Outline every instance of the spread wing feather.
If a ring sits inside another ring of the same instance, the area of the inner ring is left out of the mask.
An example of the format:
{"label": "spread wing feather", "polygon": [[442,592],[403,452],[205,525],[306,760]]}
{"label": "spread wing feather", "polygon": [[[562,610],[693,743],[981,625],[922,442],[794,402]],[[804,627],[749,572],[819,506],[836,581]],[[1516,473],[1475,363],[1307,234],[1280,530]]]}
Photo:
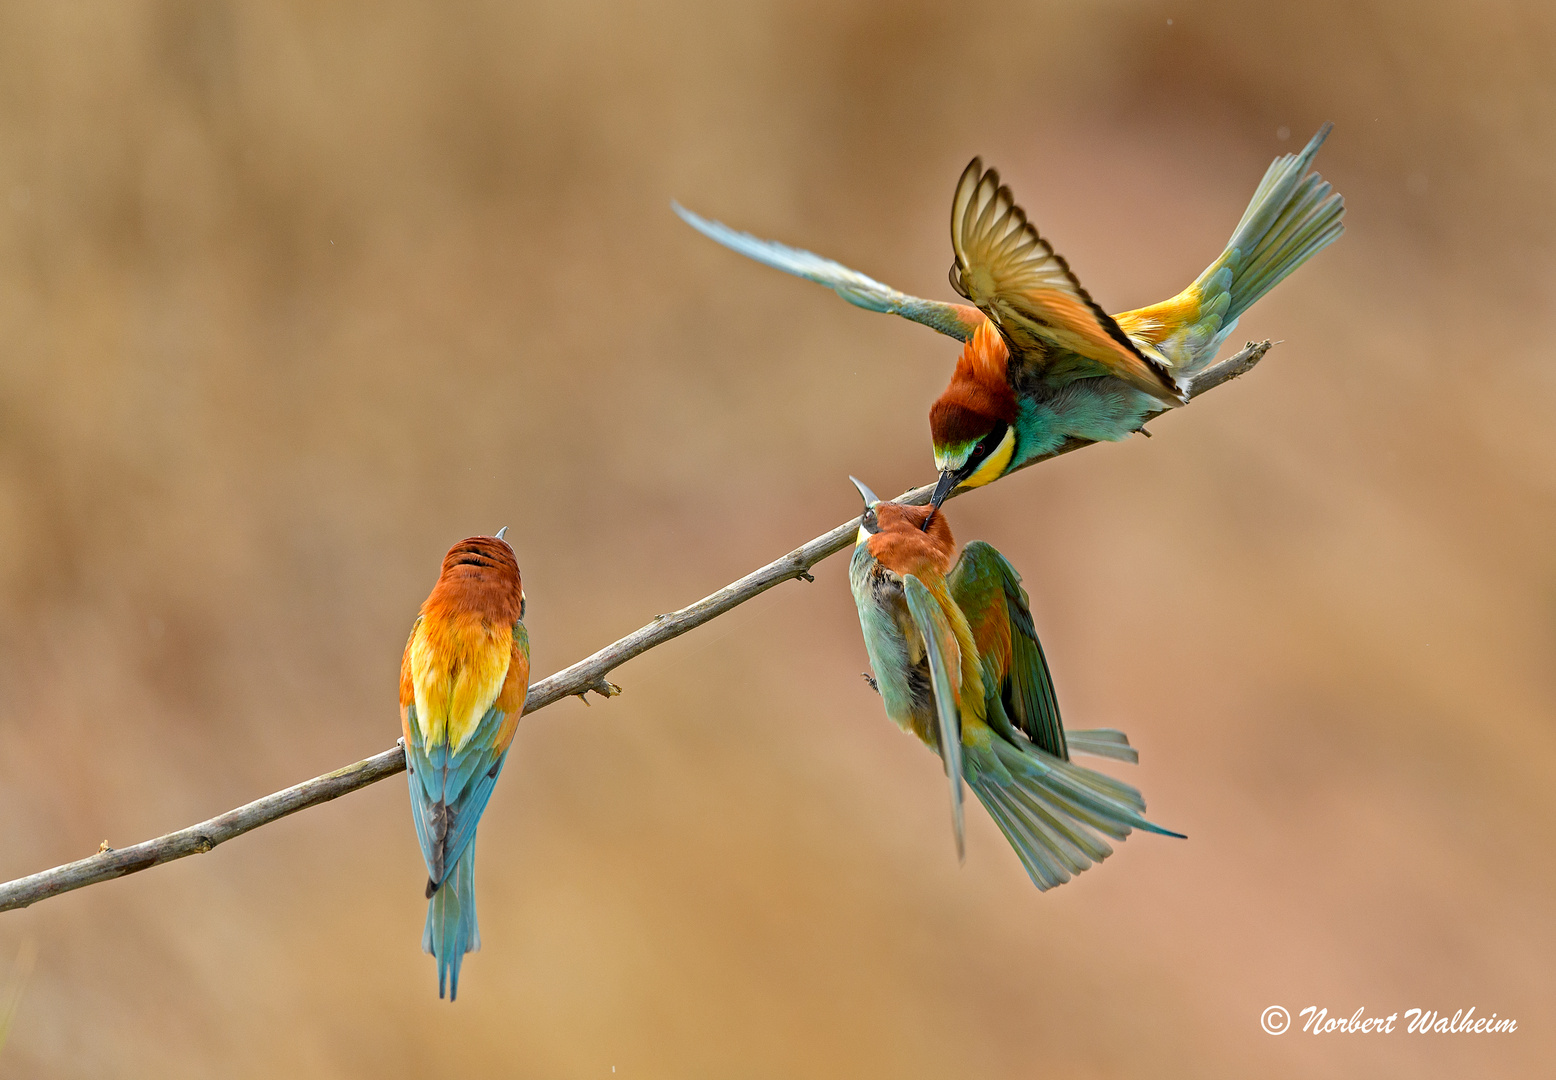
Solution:
{"label": "spread wing feather", "polygon": [[993,168],[985,170],[980,159],[974,158],[962,175],[953,200],[951,231],[954,256],[950,282],[959,294],[975,303],[998,327],[1015,352],[1024,358],[1043,357],[1058,351],[1072,353],[1096,363],[1109,373],[1170,404],[1182,403],[1185,396],[1161,358],[1145,354],[1091,298],[1064,260],[1036,230]]}
{"label": "spread wing feather", "polygon": [[738,231],[714,220],[706,219],[672,201],[672,208],[687,223],[709,238],[760,263],[825,286],[850,303],[867,310],[899,315],[964,342],[985,319],[977,309],[963,305],[922,299],[905,294],[841,264],[813,253]]}

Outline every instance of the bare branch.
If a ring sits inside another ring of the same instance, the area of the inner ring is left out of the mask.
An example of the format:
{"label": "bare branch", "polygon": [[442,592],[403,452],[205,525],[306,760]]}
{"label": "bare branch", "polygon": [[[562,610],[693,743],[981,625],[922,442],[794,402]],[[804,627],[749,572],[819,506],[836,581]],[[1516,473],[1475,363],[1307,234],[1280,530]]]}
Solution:
{"label": "bare branch", "polygon": [[1276,342],[1266,340],[1260,343],[1248,342],[1243,350],[1231,357],[1201,371],[1191,379],[1188,394],[1190,400],[1251,370]]}
{"label": "bare branch", "polygon": [[[260,799],[193,826],[123,849],[105,848],[90,857],[0,885],[0,911],[25,907],[42,899],[213,849],[223,842],[291,814],[334,799],[405,770],[403,750],[399,745],[375,756]],[[605,677],[618,666],[721,615],[785,581],[800,578],[811,581],[810,568],[850,545],[859,525],[856,517],[682,610],[666,614],[590,656],[528,687],[525,716],[571,695],[586,699],[590,692],[609,699],[622,691]],[[1237,354],[1200,373],[1190,384],[1189,399],[1247,372],[1260,361],[1273,343],[1250,343]],[[934,485],[926,485],[899,496],[896,501],[919,506],[927,502]],[[1074,438],[1052,453],[1019,466],[1024,468],[1091,444]]]}
{"label": "bare branch", "polygon": [[97,855],[0,885],[0,911],[27,906],[36,901],[92,884],[129,874],[190,855],[207,852],[227,840],[301,810],[332,800],[405,769],[403,750],[398,746],[343,769],[317,777],[184,829],[124,849],[102,848]]}

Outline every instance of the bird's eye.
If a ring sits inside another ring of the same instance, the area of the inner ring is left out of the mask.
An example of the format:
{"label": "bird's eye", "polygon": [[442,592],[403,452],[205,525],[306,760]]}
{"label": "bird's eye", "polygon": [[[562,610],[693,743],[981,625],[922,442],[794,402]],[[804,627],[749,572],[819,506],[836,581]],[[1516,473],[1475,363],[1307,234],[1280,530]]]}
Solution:
{"label": "bird's eye", "polygon": [[993,429],[977,444],[968,460],[981,462],[993,453],[998,447],[1005,436],[1009,426],[1003,422],[997,422]]}

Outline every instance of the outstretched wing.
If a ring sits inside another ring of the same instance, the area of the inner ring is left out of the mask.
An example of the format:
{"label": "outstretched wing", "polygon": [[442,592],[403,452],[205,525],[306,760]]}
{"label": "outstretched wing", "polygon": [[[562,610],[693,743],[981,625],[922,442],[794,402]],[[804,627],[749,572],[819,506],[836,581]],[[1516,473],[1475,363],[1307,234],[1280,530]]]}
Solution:
{"label": "outstretched wing", "polygon": [[903,577],[905,598],[909,611],[923,636],[939,724],[939,742],[949,781],[954,831],[959,859],[965,856],[960,709],[960,649],[953,629],[930,590],[916,577],[910,574]]}
{"label": "outstretched wing", "polygon": [[970,306],[921,299],[905,294],[841,264],[809,252],[735,230],[717,221],[706,219],[672,201],[672,208],[683,220],[706,236],[741,254],[771,267],[826,286],[850,303],[868,310],[899,315],[965,342],[984,318],[981,312]]}
{"label": "outstretched wing", "polygon": [[953,200],[951,231],[955,259],[950,276],[953,287],[988,315],[1018,354],[1044,356],[1058,348],[1099,364],[1107,372],[1168,403],[1181,403],[1185,397],[1161,359],[1144,353],[1090,297],[1062,258],[1031,224],[993,168],[985,170],[980,159],[974,158],[962,175]]}
{"label": "outstretched wing", "polygon": [[[1061,759],[1068,760],[1068,747],[1048,666],[1030,613],[1030,602],[1017,571],[994,547],[980,540],[967,544],[948,579],[952,599],[967,617],[980,655],[986,662],[985,678],[988,692],[1001,694],[1012,722],[1038,747]],[[987,665],[1009,656],[1004,672],[987,670]],[[1007,637],[1009,644],[1007,654],[1000,639]]]}

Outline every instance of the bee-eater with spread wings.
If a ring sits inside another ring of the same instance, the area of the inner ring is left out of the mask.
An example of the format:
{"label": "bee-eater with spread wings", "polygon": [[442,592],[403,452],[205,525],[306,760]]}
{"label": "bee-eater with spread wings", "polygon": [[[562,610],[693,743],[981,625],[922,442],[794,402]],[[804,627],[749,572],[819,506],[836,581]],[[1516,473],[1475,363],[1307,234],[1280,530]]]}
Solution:
{"label": "bee-eater with spread wings", "polygon": [[676,213],[705,235],[757,261],[827,286],[858,307],[901,315],[966,343],[948,387],[932,407],[929,420],[939,479],[931,504],[938,506],[956,486],[981,486],[1074,438],[1096,442],[1123,439],[1161,411],[1186,402],[1191,376],[1207,367],[1246,309],[1300,265],[1343,233],[1344,199],[1308,167],[1331,128],[1327,123],[1300,154],[1282,156],[1273,161],[1221,256],[1180,294],[1159,304],[1110,317],[1091,299],[1066,262],[1031,224],[996,171],[975,158],[964,171],[953,198],[951,285],[975,307],[911,297],[828,259],[730,229],[675,205]]}
{"label": "bee-eater with spread wings", "polygon": [[1122,732],[1107,729],[1066,732],[1020,576],[996,549],[982,541],[968,544],[953,567],[954,540],[942,510],[881,501],[855,479],[866,504],[850,569],[850,580],[877,689],[892,720],[941,755],[948,777],[958,855],[963,851],[962,779],[967,782],[1001,830],[1040,891],[1056,886],[1112,853],[1104,836],[1123,840],[1133,828],[1181,837],[1143,819],[1144,800],[1134,787],[1070,761],[1072,751],[1135,762],[1137,755]]}
{"label": "bee-eater with spread wings", "polygon": [[480,947],[473,879],[476,829],[511,745],[527,694],[530,644],[523,622],[525,596],[514,552],[503,538],[504,528],[495,537],[479,536],[459,541],[445,555],[437,584],[421,607],[403,655],[400,688],[401,719],[414,823],[428,875],[426,894],[429,904],[422,945],[437,959],[440,997],[456,998],[463,955]]}

